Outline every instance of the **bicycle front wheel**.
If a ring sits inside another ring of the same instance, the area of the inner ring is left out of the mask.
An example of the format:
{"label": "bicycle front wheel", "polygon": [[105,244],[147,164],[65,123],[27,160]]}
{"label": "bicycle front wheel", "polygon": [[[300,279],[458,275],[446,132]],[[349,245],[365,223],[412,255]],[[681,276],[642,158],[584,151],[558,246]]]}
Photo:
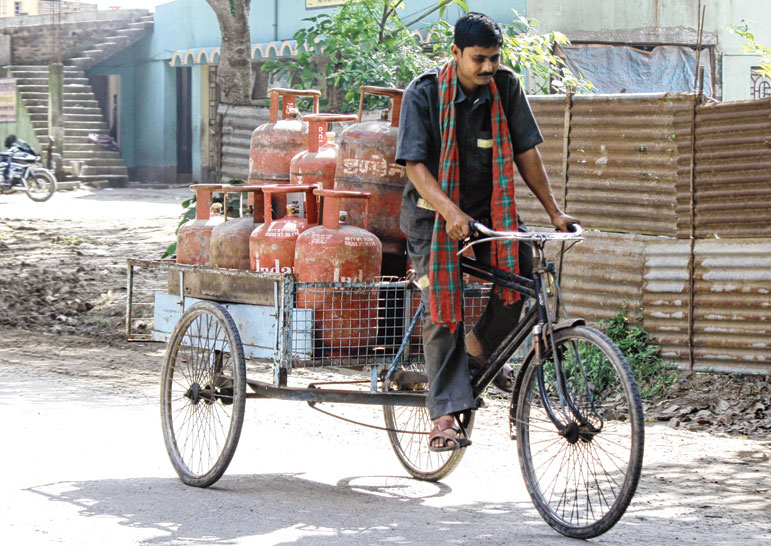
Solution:
{"label": "bicycle front wheel", "polygon": [[[516,421],[519,463],[530,495],[536,508],[548,524],[565,536],[586,539],[600,535],[610,529],[622,516],[629,504],[639,481],[643,457],[644,425],[640,396],[629,366],[617,346],[598,330],[583,325],[555,331],[553,342],[563,370],[563,389],[559,388],[553,349],[549,342],[544,365],[538,365],[532,352],[528,357],[517,400]],[[547,412],[548,406],[564,428],[561,433]]]}
{"label": "bicycle front wheel", "polygon": [[233,456],[239,440],[244,417],[246,375],[243,348],[233,319],[221,305],[205,301],[194,304],[183,315],[175,328],[169,341],[163,365],[161,387],[161,413],[164,438],[171,461],[181,480],[186,484],[199,487],[209,487],[223,475]]}

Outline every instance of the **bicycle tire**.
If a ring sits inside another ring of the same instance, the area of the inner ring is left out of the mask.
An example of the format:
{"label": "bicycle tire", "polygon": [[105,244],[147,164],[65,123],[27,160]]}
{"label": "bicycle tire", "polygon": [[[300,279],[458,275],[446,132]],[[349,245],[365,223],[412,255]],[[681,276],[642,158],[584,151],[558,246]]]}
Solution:
{"label": "bicycle tire", "polygon": [[[519,460],[524,480],[535,507],[546,522],[558,532],[568,537],[586,539],[598,536],[613,527],[623,515],[635,492],[641,472],[644,442],[644,421],[640,396],[630,368],[620,350],[607,336],[595,329],[584,326],[574,326],[554,332],[554,343],[561,358],[568,391],[580,414],[585,415],[599,431],[579,427],[575,412],[560,404],[552,361],[552,346],[548,343],[544,365],[540,367],[531,351],[524,364],[522,381],[517,396],[516,421]],[[565,434],[561,434],[546,413],[539,391],[538,369],[543,369],[543,382],[550,405],[560,420],[573,426]],[[594,399],[594,413],[587,393],[589,389]]]}
{"label": "bicycle tire", "polygon": [[43,202],[49,200],[56,190],[56,180],[52,173],[46,170],[39,169],[34,171],[30,171],[29,179],[27,181],[27,196],[32,200],[38,202]]}
{"label": "bicycle tire", "polygon": [[169,340],[162,370],[160,404],[162,425],[165,444],[174,469],[185,484],[198,487],[208,487],[221,478],[231,461],[239,440],[244,418],[246,391],[246,373],[243,347],[235,323],[224,307],[214,302],[203,301],[193,305],[182,315]]}
{"label": "bicycle tire", "polygon": [[[465,454],[466,448],[444,452],[433,452],[428,449],[428,433],[434,427],[426,407],[402,406],[391,406],[383,405],[386,428],[393,429],[387,432],[390,443],[400,463],[411,476],[420,480],[436,482],[444,478],[457,468]],[[473,410],[465,426],[469,438],[473,429],[475,412]],[[423,372],[423,366],[416,364],[412,364],[409,370]],[[392,385],[384,385],[383,390],[387,392],[392,389]]]}

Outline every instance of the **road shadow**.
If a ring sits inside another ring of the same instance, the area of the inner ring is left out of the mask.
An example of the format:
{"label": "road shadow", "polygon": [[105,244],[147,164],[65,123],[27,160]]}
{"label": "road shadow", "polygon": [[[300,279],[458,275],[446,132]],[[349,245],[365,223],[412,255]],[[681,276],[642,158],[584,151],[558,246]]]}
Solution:
{"label": "road shadow", "polygon": [[[27,489],[53,501],[77,506],[81,517],[115,517],[121,525],[157,531],[157,535],[143,544],[229,544],[243,539],[250,544],[294,544],[304,546],[390,543],[405,544],[561,544],[575,541],[562,537],[544,523],[529,501],[496,503],[473,502],[460,505],[445,498],[453,492],[447,484],[424,482],[403,477],[378,475],[345,477],[334,484],[319,483],[297,474],[268,474],[260,475],[226,475],[214,486],[204,490],[186,486],[176,479],[152,478],[55,483]],[[757,452],[736,452],[729,458],[703,458],[688,464],[656,464],[645,467],[639,489],[624,517],[610,532],[590,542],[626,545],[634,542],[664,544],[702,543],[706,533],[710,545],[754,544],[769,538],[771,505],[769,461]]]}
{"label": "road shadow", "polygon": [[296,474],[227,475],[209,489],[189,488],[176,479],[153,478],[54,483],[27,489],[54,501],[77,506],[81,517],[118,517],[121,525],[158,531],[156,538],[143,540],[143,544],[229,544],[243,539],[250,544],[292,544],[304,546],[389,543],[404,544],[511,544],[511,529],[527,527],[526,537],[517,540],[517,544],[550,544],[574,541],[558,536],[543,522],[529,503],[476,503],[465,505],[442,506],[441,499],[452,491],[448,485],[421,481],[395,476],[360,476],[344,478],[333,485],[311,481]]}

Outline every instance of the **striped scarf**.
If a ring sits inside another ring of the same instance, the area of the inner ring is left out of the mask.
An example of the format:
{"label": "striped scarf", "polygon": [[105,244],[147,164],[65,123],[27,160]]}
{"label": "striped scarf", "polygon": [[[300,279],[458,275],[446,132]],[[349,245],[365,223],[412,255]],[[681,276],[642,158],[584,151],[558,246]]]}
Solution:
{"label": "striped scarf", "polygon": [[[453,333],[462,319],[462,290],[459,261],[456,255],[457,245],[447,234],[444,219],[437,213],[435,217],[431,247],[429,272],[430,286],[430,310],[432,322],[448,327]],[[493,142],[493,189],[491,205],[492,229],[506,231],[516,231],[516,213],[513,161],[513,150],[508,127],[496,84],[493,80],[489,85],[492,98],[491,119]],[[455,100],[457,91],[456,62],[450,59],[442,68],[439,75],[440,128],[442,141],[439,171],[439,182],[442,189],[456,204],[460,204],[459,153],[456,138]],[[491,266],[518,273],[518,245],[516,241],[494,241],[491,255]],[[497,292],[508,306],[520,298],[518,292],[498,287]]]}

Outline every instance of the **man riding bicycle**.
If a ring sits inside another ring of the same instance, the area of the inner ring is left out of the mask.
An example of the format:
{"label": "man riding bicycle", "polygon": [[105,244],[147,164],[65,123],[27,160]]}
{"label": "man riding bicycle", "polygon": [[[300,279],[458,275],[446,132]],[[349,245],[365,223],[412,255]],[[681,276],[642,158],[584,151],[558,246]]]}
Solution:
{"label": "man riding bicycle", "polygon": [[[523,300],[512,290],[494,291],[484,311],[468,335],[463,336],[462,283],[456,243],[471,236],[469,224],[473,219],[499,231],[527,230],[517,213],[514,197],[514,163],[523,179],[544,207],[555,227],[566,232],[568,224],[577,220],[565,214],[556,203],[537,147],[543,140],[516,73],[499,65],[502,36],[499,25],[485,14],[470,12],[456,22],[450,62],[415,78],[405,90],[400,118],[396,160],[406,167],[408,180],[402,199],[400,226],[407,236],[407,251],[414,267],[428,314],[423,317],[423,347],[429,384],[427,407],[434,425],[429,437],[429,449],[448,452],[471,444],[455,420],[461,413],[475,408],[469,373],[482,367],[494,349],[518,321]],[[532,263],[531,249],[528,242],[496,241],[475,246],[475,258],[525,277],[531,277]],[[511,368],[505,367],[496,379],[496,385],[510,392],[512,385]]]}

